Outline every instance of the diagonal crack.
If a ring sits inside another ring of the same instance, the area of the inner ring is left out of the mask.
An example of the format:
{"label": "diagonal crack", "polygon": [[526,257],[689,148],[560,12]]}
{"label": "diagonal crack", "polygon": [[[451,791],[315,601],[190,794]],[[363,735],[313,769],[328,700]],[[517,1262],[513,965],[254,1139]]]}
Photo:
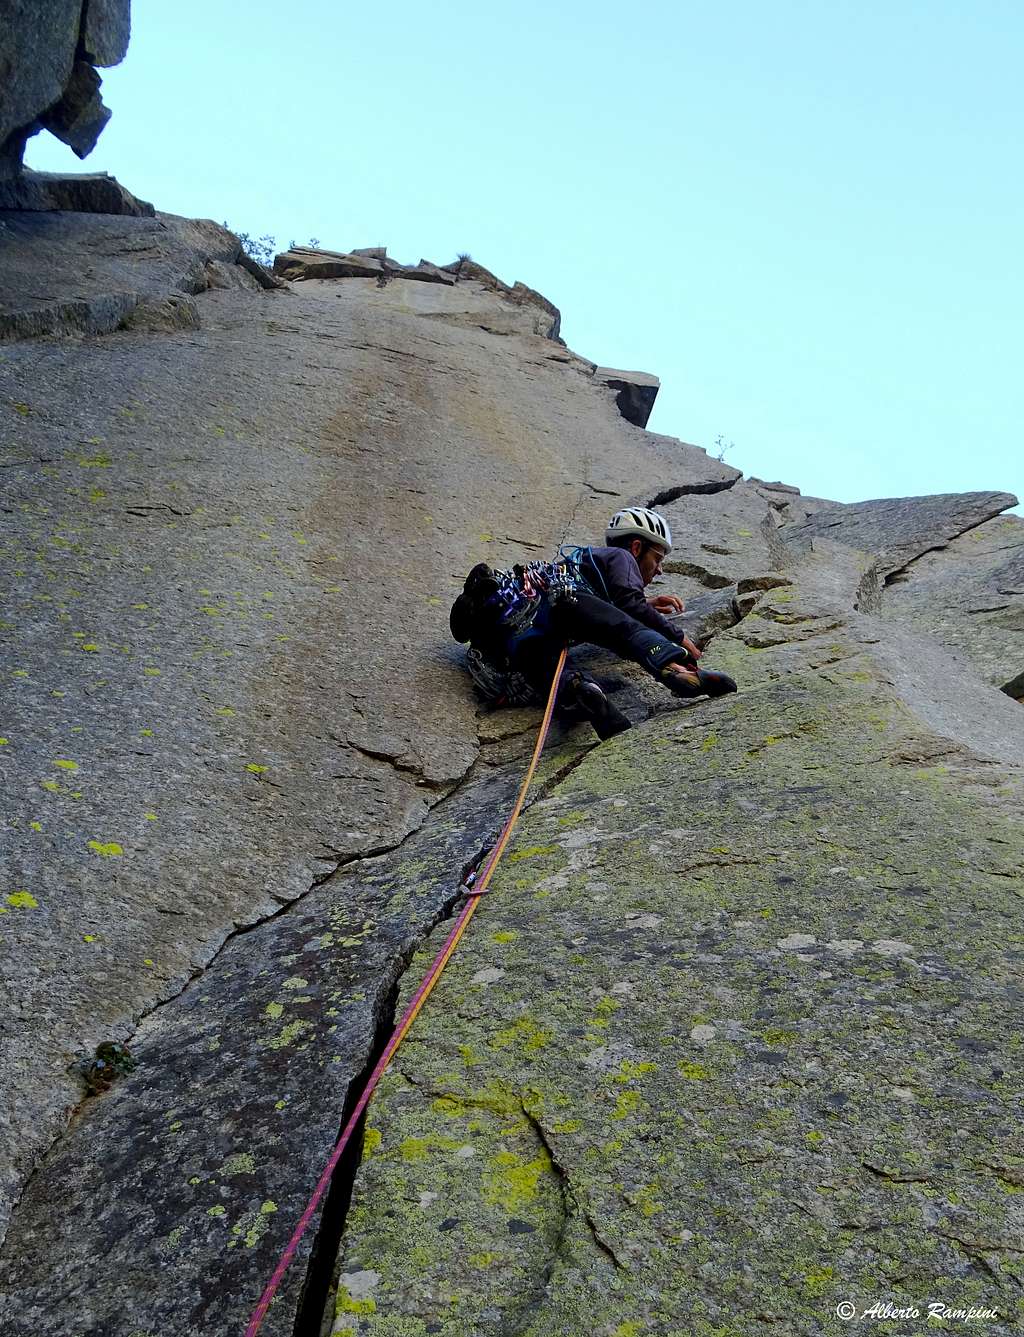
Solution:
{"label": "diagonal crack", "polygon": [[[174,990],[159,998],[126,1022],[130,1028],[120,1043],[130,1049],[138,1032],[151,1017],[178,1002],[215,966],[226,949],[237,939],[264,928],[299,906],[308,896],[340,871],[396,851],[419,834],[430,817],[477,775],[481,762],[469,768],[461,780],[430,807],[421,825],[397,841],[369,846],[355,853],[343,855],[331,850],[332,858],[317,857],[318,861],[329,866],[312,878],[306,889],[289,899],[281,901],[276,909],[226,933],[207,958],[196,962]],[[37,1174],[41,1171],[56,1148],[73,1130],[78,1121],[100,1097],[83,1094],[76,1105],[69,1107],[63,1125],[39,1152],[34,1166],[21,1183],[17,1196],[12,1198],[8,1218],[8,1230],[13,1224],[20,1206]],[[456,892],[429,926],[424,935],[431,933],[441,918],[450,917],[452,905],[458,897]],[[402,974],[415,950],[415,944],[398,964],[398,976]],[[6,1229],[0,1243],[1,1254],[6,1236]],[[390,981],[384,981],[386,988],[391,987]]]}
{"label": "diagonal crack", "polygon": [[[598,1249],[613,1263],[617,1270],[628,1271],[628,1267],[620,1260],[611,1244],[601,1235],[594,1218],[588,1207],[584,1204],[567,1168],[558,1160],[555,1148],[542,1124],[521,1099],[521,1108],[542,1147],[546,1151],[560,1182],[566,1224],[569,1217],[569,1205],[573,1207],[587,1227]],[[556,1261],[564,1234],[564,1226],[553,1251]]]}
{"label": "diagonal crack", "polygon": [[[310,1261],[295,1329],[295,1337],[314,1337],[327,1308],[332,1275],[342,1244],[348,1211],[362,1154],[361,1129],[357,1134],[358,1147],[346,1155],[335,1172],[313,1243]],[[461,868],[457,887],[417,938],[396,962],[397,968],[381,1010],[372,1048],[366,1060],[363,1077],[351,1083],[339,1129],[343,1128],[368,1076],[383,1052],[395,1028],[402,981],[417,952],[441,924],[452,919],[463,894],[462,887],[466,878],[493,847],[496,833]],[[530,805],[547,796],[576,769],[594,748],[582,750],[538,786]],[[601,1238],[590,1216],[581,1207],[580,1214],[587,1223],[598,1245],[620,1267],[612,1249]],[[540,1125],[524,1106],[524,1113],[536,1130],[556,1169],[562,1174]],[[425,1090],[411,1075],[403,1071],[403,1077],[413,1086]],[[477,772],[475,766],[462,783],[467,783]]]}
{"label": "diagonal crack", "polygon": [[986,1256],[986,1251],[995,1254],[999,1253],[1022,1254],[1024,1250],[1005,1241],[985,1241],[971,1238],[948,1230],[938,1229],[935,1234],[961,1252],[976,1266],[980,1267],[1002,1286],[1010,1279],[1020,1290],[1024,1285],[1012,1271],[1005,1271],[1000,1267],[994,1267]]}
{"label": "diagonal crack", "polygon": [[863,576],[855,594],[854,607],[859,612],[876,613],[881,611],[882,597],[887,587],[895,582],[920,560],[931,553],[945,550],[955,540],[979,528],[1009,508],[1004,507],[998,511],[964,527],[944,540],[938,540],[896,565],[888,568],[884,558],[878,558]]}
{"label": "diagonal crack", "polygon": [[[552,1276],[563,1254],[567,1228],[574,1217],[585,1225],[596,1247],[619,1272],[629,1272],[628,1265],[620,1259],[613,1246],[602,1234],[592,1212],[584,1200],[568,1169],[559,1159],[557,1149],[544,1126],[524,1098],[520,1095],[518,1105],[538,1144],[546,1154],[557,1181],[561,1206],[555,1237],[551,1245],[548,1259],[535,1288],[536,1298],[522,1305],[516,1326],[507,1330],[507,1337],[514,1337],[532,1330]],[[419,1081],[403,1068],[402,1077],[426,1098],[456,1100],[463,1105],[505,1113],[494,1102],[480,1097],[443,1089]]]}

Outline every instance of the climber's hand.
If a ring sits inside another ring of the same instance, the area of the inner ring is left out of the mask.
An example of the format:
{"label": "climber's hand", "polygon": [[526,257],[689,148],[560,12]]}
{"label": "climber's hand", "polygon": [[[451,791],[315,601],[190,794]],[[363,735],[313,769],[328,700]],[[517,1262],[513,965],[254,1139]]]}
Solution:
{"label": "climber's hand", "polygon": [[701,657],[702,652],[692,640],[684,635],[680,638],[680,642],[685,650],[686,649],[695,660]]}
{"label": "climber's hand", "polygon": [[685,609],[685,604],[683,600],[676,596],[668,594],[661,594],[647,599],[648,604],[663,615],[674,613],[682,613]]}

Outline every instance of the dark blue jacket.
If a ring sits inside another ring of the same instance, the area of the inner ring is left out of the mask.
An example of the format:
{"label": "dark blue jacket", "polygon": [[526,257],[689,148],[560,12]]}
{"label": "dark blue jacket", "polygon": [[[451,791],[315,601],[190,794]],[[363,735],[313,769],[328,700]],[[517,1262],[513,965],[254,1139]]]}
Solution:
{"label": "dark blue jacket", "polygon": [[679,641],[681,631],[646,602],[643,582],[638,563],[630,551],[620,547],[591,547],[583,550],[581,565],[582,574],[592,592],[672,641]]}

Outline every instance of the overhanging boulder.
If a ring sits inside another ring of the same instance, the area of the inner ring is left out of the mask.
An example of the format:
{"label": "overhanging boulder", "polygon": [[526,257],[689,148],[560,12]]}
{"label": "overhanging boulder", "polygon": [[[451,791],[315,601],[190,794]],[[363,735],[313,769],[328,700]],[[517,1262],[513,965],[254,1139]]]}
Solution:
{"label": "overhanging boulder", "polygon": [[660,383],[656,376],[642,372],[618,370],[599,366],[594,372],[595,380],[608,386],[616,392],[616,402],[622,416],[635,425],[644,428],[653,409]]}
{"label": "overhanging boulder", "polygon": [[99,95],[100,79],[94,67],[116,65],[126,53],[130,28],[130,0],[44,0],[10,0],[0,11],[0,180],[18,176],[28,137],[45,128],[69,145],[80,158],[91,151],[110,114]]}

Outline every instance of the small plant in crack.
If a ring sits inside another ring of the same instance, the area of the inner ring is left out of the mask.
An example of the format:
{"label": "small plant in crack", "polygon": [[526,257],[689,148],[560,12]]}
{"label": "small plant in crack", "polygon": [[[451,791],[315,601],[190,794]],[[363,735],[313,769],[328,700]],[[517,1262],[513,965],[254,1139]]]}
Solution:
{"label": "small plant in crack", "polygon": [[454,272],[456,280],[460,277],[462,268],[465,262],[472,262],[472,256],[467,252],[461,252],[456,255],[456,259],[450,267],[448,268]]}
{"label": "small plant in crack", "polygon": [[[243,231],[239,231],[235,233],[241,243],[243,251],[251,259],[268,268],[272,267],[276,251],[276,238],[269,233],[258,237]],[[234,231],[226,220],[222,226],[229,231]]]}
{"label": "small plant in crack", "polygon": [[83,1062],[81,1069],[87,1094],[91,1096],[98,1095],[110,1089],[116,1080],[134,1071],[138,1064],[125,1045],[108,1041],[97,1045],[93,1059]]}
{"label": "small plant in crack", "polygon": [[720,432],[714,442],[715,451],[714,458],[719,461],[724,461],[725,456],[730,450],[734,449],[735,443],[731,440],[727,442]]}

